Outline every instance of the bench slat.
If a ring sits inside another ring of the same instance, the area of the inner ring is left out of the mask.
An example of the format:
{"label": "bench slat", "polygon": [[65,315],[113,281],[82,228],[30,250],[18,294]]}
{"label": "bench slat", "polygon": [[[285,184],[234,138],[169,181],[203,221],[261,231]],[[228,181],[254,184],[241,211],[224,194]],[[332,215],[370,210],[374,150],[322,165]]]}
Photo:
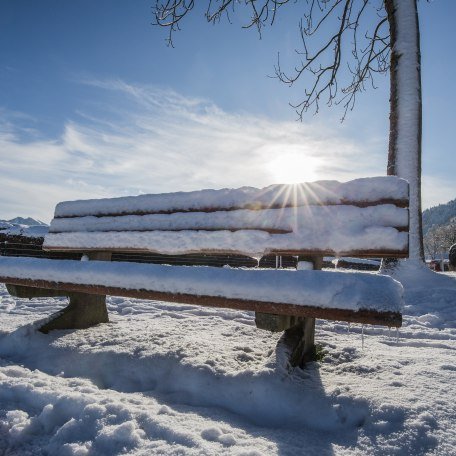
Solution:
{"label": "bench slat", "polygon": [[378,204],[384,204],[391,203],[401,207],[408,207],[408,184],[405,180],[392,176],[380,176],[382,177],[363,178],[343,183],[335,181],[322,181],[310,183],[287,185],[274,185],[261,189],[250,187],[245,187],[238,189],[204,190],[192,192],[184,192],[91,200],[63,202],[58,204],[55,211],[55,218],[87,216],[137,214],[167,214],[177,212],[213,212],[221,210],[254,209],[293,207],[312,205],[350,205],[363,207]]}
{"label": "bench slat", "polygon": [[292,304],[229,298],[198,295],[171,293],[148,290],[134,290],[117,287],[112,287],[88,285],[82,285],[41,280],[21,279],[0,277],[0,282],[6,281],[11,284],[42,289],[50,289],[55,290],[55,295],[63,295],[57,291],[86,293],[93,295],[106,295],[180,303],[194,305],[260,312],[269,314],[316,318],[338,321],[343,321],[392,327],[402,327],[402,315],[398,312],[369,310],[363,309],[356,311],[344,309],[331,309],[305,305],[296,305]]}
{"label": "bench slat", "polygon": [[92,294],[134,297],[240,309],[287,315],[304,316],[400,326],[400,310],[402,303],[402,286],[389,277],[376,274],[347,273],[327,271],[300,271],[246,270],[206,267],[170,266],[128,263],[124,264],[99,261],[50,260],[6,257],[0,259],[0,281],[17,285],[81,292]]}
{"label": "bench slat", "polygon": [[308,231],[318,229],[330,224],[334,229],[351,226],[356,228],[370,226],[390,226],[400,229],[408,229],[408,210],[391,205],[379,205],[371,207],[363,208],[348,206],[312,206],[293,208],[254,210],[221,211],[210,213],[201,212],[147,215],[105,216],[90,216],[70,218],[57,218],[52,221],[49,232],[54,233],[70,232],[149,231],[159,230],[163,231],[204,230],[214,231],[219,230],[259,230],[271,233],[284,233],[304,230]]}
{"label": "bench slat", "polygon": [[314,249],[288,250],[272,250],[268,251],[263,254],[247,254],[238,250],[199,250],[196,252],[191,251],[181,252],[168,253],[161,250],[152,250],[129,248],[111,248],[89,247],[66,248],[57,246],[44,249],[50,252],[54,251],[64,253],[78,253],[82,254],[92,252],[110,252],[114,254],[143,254],[176,255],[180,258],[183,255],[191,255],[195,254],[206,255],[239,255],[254,258],[262,257],[267,255],[290,256],[313,256],[336,257],[375,258],[408,258],[408,249],[398,250],[377,249],[361,250],[328,250]]}
{"label": "bench slat", "polygon": [[74,251],[103,250],[116,251],[139,251],[169,254],[208,253],[233,253],[259,257],[275,252],[287,252],[293,255],[298,255],[310,251],[331,253],[335,255],[355,256],[357,252],[367,252],[372,255],[389,252],[401,255],[408,251],[408,233],[399,231],[390,227],[370,227],[354,230],[348,224],[336,229],[331,225],[324,225],[317,229],[301,230],[297,233],[279,234],[270,234],[266,232],[253,230],[229,231],[160,231],[138,232],[93,232],[48,234],[43,245],[43,250]]}

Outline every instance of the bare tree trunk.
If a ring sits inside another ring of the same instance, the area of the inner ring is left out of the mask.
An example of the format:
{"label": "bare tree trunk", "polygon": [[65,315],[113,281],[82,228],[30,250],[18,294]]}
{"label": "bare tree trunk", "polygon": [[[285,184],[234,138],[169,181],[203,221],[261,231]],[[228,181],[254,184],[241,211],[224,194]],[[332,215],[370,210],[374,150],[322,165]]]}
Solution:
{"label": "bare tree trunk", "polygon": [[390,29],[391,49],[391,65],[390,76],[391,80],[390,97],[390,129],[387,174],[400,176],[410,183],[410,220],[409,259],[424,260],[424,254],[421,211],[421,147],[422,125],[421,62],[418,14],[416,0],[385,0],[385,7],[387,12]]}

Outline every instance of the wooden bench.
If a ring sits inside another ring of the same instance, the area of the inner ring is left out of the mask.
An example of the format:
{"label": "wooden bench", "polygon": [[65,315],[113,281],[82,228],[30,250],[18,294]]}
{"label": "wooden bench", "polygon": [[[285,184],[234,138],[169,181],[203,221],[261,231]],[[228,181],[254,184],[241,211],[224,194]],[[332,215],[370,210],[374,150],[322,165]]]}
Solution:
{"label": "wooden bench", "polygon": [[[293,336],[292,365],[301,365],[313,355],[315,318],[348,321],[397,327],[401,325],[402,286],[389,277],[378,274],[329,271],[320,271],[323,256],[380,257],[408,257],[408,183],[393,176],[359,179],[348,182],[324,181],[307,184],[275,185],[261,189],[252,188],[209,190],[59,203],[43,245],[46,251],[78,253],[83,261],[0,257],[0,281],[7,284],[10,293],[22,297],[66,295],[71,299],[68,307],[54,316],[41,329],[44,333],[52,329],[83,328],[108,321],[105,296],[112,295],[255,311],[257,327],[286,332]],[[259,259],[266,254],[278,256],[295,255],[300,260],[298,271],[176,266],[110,261],[114,253],[154,252],[168,255],[203,254],[242,254]]]}

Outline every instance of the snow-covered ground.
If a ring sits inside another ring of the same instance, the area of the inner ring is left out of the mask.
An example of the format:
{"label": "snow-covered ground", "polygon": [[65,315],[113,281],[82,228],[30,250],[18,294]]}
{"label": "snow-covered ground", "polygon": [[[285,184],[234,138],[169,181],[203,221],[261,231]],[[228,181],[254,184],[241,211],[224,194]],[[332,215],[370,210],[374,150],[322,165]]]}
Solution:
{"label": "snow-covered ground", "polygon": [[454,391],[456,368],[456,273],[438,274],[420,268],[407,268],[396,276],[405,286],[405,322],[399,333],[383,328],[322,321],[317,322],[317,338],[326,353],[321,363],[311,363],[305,370],[288,368],[285,348],[278,342],[279,336],[255,328],[253,313],[109,297],[110,323],[86,330],[58,331],[45,335],[36,332],[34,323],[65,303],[63,299],[42,298],[31,301],[11,298],[2,285],[0,292],[0,455],[113,455],[117,454],[212,455],[228,454],[239,455],[456,455],[456,409]]}

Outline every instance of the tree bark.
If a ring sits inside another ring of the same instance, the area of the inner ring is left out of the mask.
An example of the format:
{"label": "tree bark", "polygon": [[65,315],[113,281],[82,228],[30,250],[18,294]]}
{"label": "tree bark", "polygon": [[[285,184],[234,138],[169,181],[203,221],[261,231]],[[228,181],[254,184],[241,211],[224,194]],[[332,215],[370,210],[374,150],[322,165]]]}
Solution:
{"label": "tree bark", "polygon": [[424,261],[424,254],[421,211],[421,153],[422,119],[421,62],[418,13],[416,0],[385,0],[385,7],[387,12],[390,29],[391,50],[390,91],[390,130],[387,175],[396,175],[407,180],[410,185],[410,205],[409,258]]}

